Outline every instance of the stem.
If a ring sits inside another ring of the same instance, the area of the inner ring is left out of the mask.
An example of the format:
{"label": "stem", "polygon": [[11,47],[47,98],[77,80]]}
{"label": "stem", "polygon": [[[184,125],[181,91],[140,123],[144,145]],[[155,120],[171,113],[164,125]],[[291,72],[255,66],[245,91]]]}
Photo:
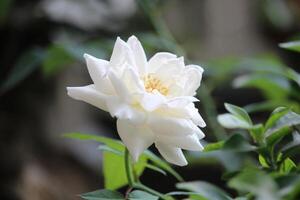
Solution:
{"label": "stem", "polygon": [[133,187],[134,183],[133,175],[132,170],[132,168],[130,160],[129,152],[127,148],[125,150],[124,162],[125,160],[125,169],[128,182],[129,186],[132,187]]}

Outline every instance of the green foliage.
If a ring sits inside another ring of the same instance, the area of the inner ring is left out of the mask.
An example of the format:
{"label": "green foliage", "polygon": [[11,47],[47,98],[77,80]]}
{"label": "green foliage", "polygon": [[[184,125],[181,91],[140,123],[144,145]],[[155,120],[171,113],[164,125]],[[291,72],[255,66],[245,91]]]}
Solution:
{"label": "green foliage", "polygon": [[123,195],[118,192],[109,190],[101,189],[103,190],[99,190],[83,194],[80,195],[81,198],[88,200],[120,200],[124,200],[124,199]]}
{"label": "green foliage", "polygon": [[1,84],[0,90],[1,92],[5,92],[13,88],[14,87],[23,80],[34,71],[45,57],[43,50],[34,48],[36,49],[33,49],[29,50],[20,57],[17,61],[17,62],[9,74],[7,79],[2,83]]}
{"label": "green foliage", "polygon": [[158,197],[143,191],[139,190],[134,190],[136,191],[131,192],[129,195],[128,199],[131,200],[157,200],[160,198]]}
{"label": "green foliage", "polygon": [[[196,197],[199,197],[195,199],[200,199],[200,198],[200,196],[203,200],[207,199],[208,200],[212,199],[217,200],[232,200],[232,199],[226,192],[219,188],[207,182],[199,181],[195,181],[193,182],[188,182],[180,183],[176,184],[176,187],[179,189],[185,190],[193,192],[190,198],[193,199]],[[185,193],[182,193],[182,194],[186,194]],[[190,193],[186,193],[187,194],[189,194]]]}
{"label": "green foliage", "polygon": [[288,42],[279,44],[280,47],[286,49],[298,52],[300,52],[300,41],[291,41],[293,42]]}

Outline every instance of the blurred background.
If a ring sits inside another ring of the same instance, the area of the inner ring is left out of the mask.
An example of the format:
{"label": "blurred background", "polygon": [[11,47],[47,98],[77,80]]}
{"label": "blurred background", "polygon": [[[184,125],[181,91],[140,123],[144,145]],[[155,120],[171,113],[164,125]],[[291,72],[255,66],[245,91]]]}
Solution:
{"label": "blurred background", "polygon": [[[186,63],[200,64],[205,70],[204,79],[198,96],[201,101],[197,105],[208,126],[204,131],[207,135],[205,140],[211,142],[226,138],[229,134],[216,121],[217,114],[224,112],[223,103],[228,102],[244,107],[256,121],[264,120],[276,106],[289,106],[299,113],[300,109],[300,79],[297,75],[300,59],[297,53],[279,48],[278,43],[300,39],[300,0],[229,0],[225,1],[213,0],[164,0],[39,0],[0,0],[0,162],[0,200],[66,200],[79,199],[78,194],[103,187],[103,180],[101,170],[101,154],[95,143],[75,141],[61,137],[62,133],[78,132],[95,134],[118,138],[114,120],[106,113],[85,103],[76,101],[67,96],[66,87],[86,85],[91,83],[82,55],[86,52],[99,58],[108,59],[117,35],[126,40],[130,35],[135,35],[140,39],[146,50],[148,58],[158,51],[169,51],[186,57]],[[250,160],[240,155],[206,155],[189,153],[188,157],[191,164],[186,167],[176,169],[188,180],[200,179],[214,183],[227,190],[221,177],[222,170],[236,170]],[[172,190],[175,179],[168,177],[146,170],[143,181],[149,185],[164,192]]]}

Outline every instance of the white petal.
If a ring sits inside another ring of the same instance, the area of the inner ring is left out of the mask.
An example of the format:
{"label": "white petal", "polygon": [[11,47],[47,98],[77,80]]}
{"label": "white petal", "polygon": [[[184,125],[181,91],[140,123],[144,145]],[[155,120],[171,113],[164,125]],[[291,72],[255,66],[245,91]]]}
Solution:
{"label": "white petal", "polygon": [[164,158],[165,159],[169,162],[180,166],[184,166],[188,164],[185,158],[181,149],[179,148],[170,146],[163,143],[156,142],[155,145],[157,149],[158,149],[160,153]]}
{"label": "white petal", "polygon": [[186,83],[184,89],[184,95],[190,96],[194,96],[196,91],[199,87],[201,82],[203,70],[200,66],[194,65],[188,65],[187,67],[186,65],[185,73]]}
{"label": "white petal", "polygon": [[91,85],[80,87],[67,87],[67,91],[69,96],[77,100],[80,100],[90,104],[99,108],[103,110],[107,111],[106,103],[107,95],[103,94],[97,90],[96,89],[94,85],[93,84]]}
{"label": "white petal", "polygon": [[113,86],[116,93],[124,102],[131,103],[132,99],[130,92],[127,88],[125,84],[122,79],[122,77],[118,77],[115,73],[116,72],[110,71],[108,75],[109,78]]}
{"label": "white petal", "polygon": [[170,53],[164,52],[159,52],[161,53],[157,53],[151,58],[150,59],[148,63],[148,72],[152,73],[154,72],[161,67],[161,65],[165,63],[167,61],[171,59],[173,59],[177,57],[176,55]]}
{"label": "white petal", "polygon": [[110,63],[111,67],[121,69],[124,64],[128,64],[132,66],[134,66],[134,60],[132,51],[129,47],[128,44],[118,37],[114,46],[114,47],[111,58],[110,59]]}
{"label": "white petal", "polygon": [[150,130],[143,126],[136,126],[131,123],[127,120],[122,120],[118,119],[117,122],[117,129],[120,136],[120,137],[125,145],[128,149],[132,157],[135,162],[139,160],[138,159],[141,153],[150,146],[153,142],[153,135]]}
{"label": "white petal", "polygon": [[206,126],[206,123],[205,122],[199,113],[198,109],[196,108],[194,104],[189,104],[187,107],[188,112],[193,122],[198,126],[202,127],[202,128]]}
{"label": "white petal", "polygon": [[166,99],[165,97],[158,92],[152,93],[148,93],[146,92],[141,95],[140,96],[140,103],[144,109],[150,112],[155,110],[165,103]]}
{"label": "white petal", "polygon": [[193,124],[190,120],[179,118],[167,117],[156,114],[152,114],[148,116],[148,122],[149,126],[154,133],[157,134],[172,136],[184,136],[195,133],[195,131],[199,131],[195,129]]}
{"label": "white petal", "polygon": [[142,46],[140,42],[135,36],[131,36],[128,40],[127,43],[131,49],[134,55],[133,55],[135,60],[135,64],[138,71],[140,75],[144,75],[146,73],[146,69],[147,61],[146,55]]}
{"label": "white petal", "polygon": [[123,101],[117,97],[111,97],[107,99],[106,103],[108,110],[111,115],[111,116],[116,117],[119,119],[124,119],[129,120],[133,123],[137,124],[141,124],[145,122],[146,116],[144,112],[138,109],[127,104]]}
{"label": "white petal", "polygon": [[184,62],[183,57],[179,57],[181,58],[175,58],[169,59],[160,63],[157,68],[155,72],[154,72],[156,77],[160,79],[163,82],[168,84],[168,82],[173,81],[174,83],[174,79],[177,77],[180,77],[181,73],[185,66],[184,67]]}
{"label": "white petal", "polygon": [[108,70],[109,64],[109,62],[105,60],[99,59],[88,54],[84,54],[84,58],[86,59],[87,67],[90,75],[97,89],[106,94],[113,94],[113,89],[110,82],[109,81],[106,76]]}
{"label": "white petal", "polygon": [[190,103],[199,101],[198,99],[192,96],[179,96],[181,97],[177,97],[170,99],[169,99],[167,103],[168,107],[173,108],[180,107],[184,107],[190,104]]}
{"label": "white petal", "polygon": [[145,91],[144,86],[142,82],[139,77],[139,76],[133,69],[129,68],[128,68],[124,70],[124,73],[122,79],[126,85],[127,89],[131,92],[129,93],[141,93]]}
{"label": "white petal", "polygon": [[188,150],[196,151],[200,151],[203,150],[203,146],[201,144],[199,140],[199,137],[195,134],[191,134],[193,135],[182,136],[184,137],[178,137],[161,135],[157,135],[157,138],[154,140],[157,141],[168,144],[172,146]]}

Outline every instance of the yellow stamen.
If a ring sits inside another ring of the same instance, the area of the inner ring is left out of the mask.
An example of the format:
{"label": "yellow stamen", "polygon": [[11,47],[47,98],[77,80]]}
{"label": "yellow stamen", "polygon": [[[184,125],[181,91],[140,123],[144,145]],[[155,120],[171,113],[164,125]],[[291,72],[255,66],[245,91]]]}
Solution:
{"label": "yellow stamen", "polygon": [[151,93],[155,90],[156,90],[162,94],[162,95],[166,96],[168,94],[169,90],[168,88],[163,85],[161,81],[153,76],[154,75],[149,74],[147,75],[143,78],[144,82],[144,85],[147,92]]}

